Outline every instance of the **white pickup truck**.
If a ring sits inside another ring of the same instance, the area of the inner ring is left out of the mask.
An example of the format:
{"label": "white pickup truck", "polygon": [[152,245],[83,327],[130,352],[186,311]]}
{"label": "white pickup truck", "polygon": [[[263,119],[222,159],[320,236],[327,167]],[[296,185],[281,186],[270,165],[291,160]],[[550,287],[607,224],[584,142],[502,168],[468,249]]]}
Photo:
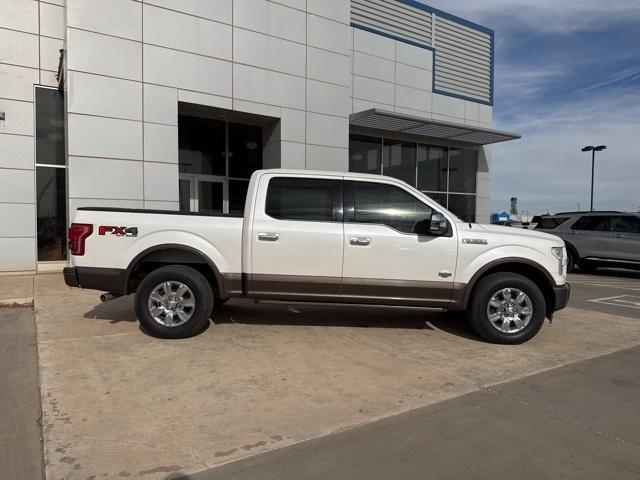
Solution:
{"label": "white pickup truck", "polygon": [[425,195],[399,180],[377,175],[272,169],[254,172],[248,188],[244,217],[166,211],[111,208],[78,208],[69,231],[70,266],[63,271],[68,286],[102,290],[113,296],[135,293],[135,311],[144,329],[157,337],[180,338],[197,334],[207,325],[215,307],[232,297],[291,302],[319,302],[430,307],[468,311],[469,321],[478,334],[488,341],[509,344],[521,343],[533,337],[552,313],[566,306],[571,288],[566,281],[566,251],[561,238],[529,230],[465,223]]}

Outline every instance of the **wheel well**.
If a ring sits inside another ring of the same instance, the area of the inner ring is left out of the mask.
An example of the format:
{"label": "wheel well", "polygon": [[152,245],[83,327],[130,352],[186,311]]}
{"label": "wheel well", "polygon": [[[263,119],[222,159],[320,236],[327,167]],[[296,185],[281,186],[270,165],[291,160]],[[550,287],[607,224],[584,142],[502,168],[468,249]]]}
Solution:
{"label": "wheel well", "polygon": [[478,281],[490,274],[501,272],[517,273],[533,281],[540,289],[544,297],[547,309],[547,314],[552,313],[555,309],[555,297],[553,289],[553,284],[546,274],[538,268],[532,265],[516,262],[509,262],[500,264],[490,268],[482,273],[474,282],[473,287],[468,298],[471,298],[478,283]]}
{"label": "wheel well", "polygon": [[580,260],[577,250],[571,243],[565,241],[565,245],[566,249],[570,252],[573,257],[574,261],[577,262]]}
{"label": "wheel well", "polygon": [[131,293],[135,291],[144,277],[153,271],[161,267],[169,265],[182,265],[190,267],[202,273],[208,280],[216,297],[220,297],[220,292],[216,272],[207,259],[201,255],[191,251],[173,247],[155,250],[145,254],[141,258],[133,260],[135,262],[129,269],[129,273],[127,281],[127,293]]}

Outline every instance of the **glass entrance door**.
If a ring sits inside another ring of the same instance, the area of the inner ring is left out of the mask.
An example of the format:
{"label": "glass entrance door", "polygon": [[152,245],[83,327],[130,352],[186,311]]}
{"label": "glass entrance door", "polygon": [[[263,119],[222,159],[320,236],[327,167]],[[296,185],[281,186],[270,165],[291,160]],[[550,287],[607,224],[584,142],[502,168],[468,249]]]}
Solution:
{"label": "glass entrance door", "polygon": [[226,182],[218,180],[214,181],[201,179],[197,179],[197,186],[196,190],[197,194],[196,199],[197,204],[196,211],[203,213],[217,214],[228,213],[228,206],[224,199],[227,198],[225,185]]}
{"label": "glass entrance door", "polygon": [[224,177],[220,177],[205,175],[181,175],[179,181],[180,212],[195,212],[215,214],[225,214],[229,213],[227,186],[227,181]]}
{"label": "glass entrance door", "polygon": [[179,188],[180,210],[186,212],[218,213],[236,215],[243,215],[245,199],[250,177],[255,170],[262,168],[262,126],[248,125],[212,119],[179,115]]}

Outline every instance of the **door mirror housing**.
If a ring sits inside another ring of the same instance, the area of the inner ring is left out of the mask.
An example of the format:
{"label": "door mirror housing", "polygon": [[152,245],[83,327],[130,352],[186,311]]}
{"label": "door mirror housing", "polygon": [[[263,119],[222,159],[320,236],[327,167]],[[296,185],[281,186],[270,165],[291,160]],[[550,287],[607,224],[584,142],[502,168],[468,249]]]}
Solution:
{"label": "door mirror housing", "polygon": [[428,229],[428,233],[432,235],[438,236],[446,234],[448,230],[448,224],[446,218],[442,213],[437,211],[433,211],[430,221]]}

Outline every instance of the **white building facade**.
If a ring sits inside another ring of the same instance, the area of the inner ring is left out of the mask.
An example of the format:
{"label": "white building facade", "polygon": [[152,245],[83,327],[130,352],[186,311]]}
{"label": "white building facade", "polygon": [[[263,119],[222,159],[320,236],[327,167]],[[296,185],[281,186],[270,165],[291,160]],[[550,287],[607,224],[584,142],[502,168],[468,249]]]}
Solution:
{"label": "white building facade", "polygon": [[0,272],[29,272],[60,268],[66,259],[66,229],[76,207],[103,206],[242,214],[248,178],[255,169],[276,167],[380,173],[400,178],[424,191],[464,219],[489,222],[491,144],[518,137],[492,129],[494,32],[411,0],[0,0],[0,245]]}

